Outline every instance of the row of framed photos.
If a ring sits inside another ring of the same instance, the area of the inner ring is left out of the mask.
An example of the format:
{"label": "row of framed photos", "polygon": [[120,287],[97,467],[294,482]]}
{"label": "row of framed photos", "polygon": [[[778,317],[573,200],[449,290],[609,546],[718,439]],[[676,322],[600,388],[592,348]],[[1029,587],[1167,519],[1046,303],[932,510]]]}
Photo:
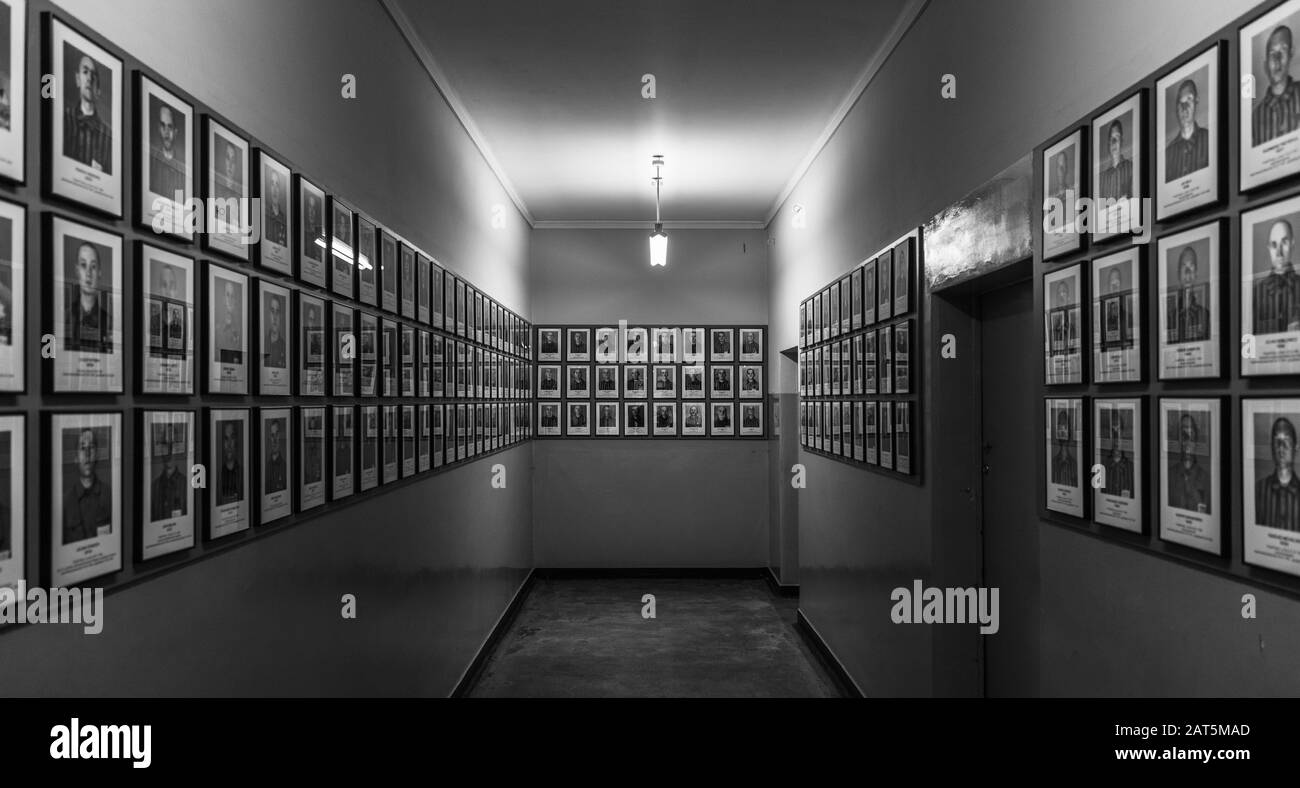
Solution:
{"label": "row of framed photos", "polygon": [[[1155,482],[1159,539],[1221,556],[1225,553],[1223,524],[1230,521],[1223,464],[1229,437],[1222,414],[1223,398],[1158,398],[1156,422],[1148,428],[1146,398],[1094,398],[1090,415],[1085,398],[1050,398],[1045,401],[1045,497],[1047,510],[1079,518],[1090,516],[1096,523],[1136,533],[1145,533],[1148,508],[1146,485]],[[1295,466],[1300,398],[1240,398],[1241,481],[1242,485],[1243,562],[1300,577],[1300,485]],[[1159,476],[1152,480],[1147,452],[1153,453]]]}
{"label": "row of framed photos", "polygon": [[800,402],[800,445],[808,450],[851,462],[895,471],[906,476],[913,473],[915,403],[908,401],[839,401]]}
{"label": "row of framed photos", "polygon": [[641,402],[620,401],[584,401],[538,402],[537,437],[762,437],[765,433],[763,402],[705,401]]}
{"label": "row of framed photos", "polygon": [[812,398],[883,394],[908,394],[912,392],[912,369],[911,348],[915,320],[907,319],[893,324],[866,330],[828,344],[801,351],[799,355],[799,392],[801,397]]}
{"label": "row of framed photos", "polygon": [[[1225,347],[1223,294],[1229,275],[1240,281],[1241,375],[1246,376],[1300,374],[1300,271],[1293,260],[1293,228],[1300,228],[1300,197],[1291,197],[1240,214],[1240,273],[1232,272],[1225,253],[1226,220],[1220,219],[1161,237],[1155,243],[1157,285],[1155,347],[1159,380],[1220,379],[1229,371],[1224,369]],[[1142,382],[1145,371],[1146,300],[1142,291],[1147,271],[1145,246],[1132,246],[1085,263],[1059,268],[1044,276],[1044,324],[1045,382],[1050,385],[1084,382],[1086,327],[1090,322],[1092,383]],[[1090,309],[1085,309],[1086,291],[1091,292]]]}
{"label": "row of framed photos", "polygon": [[[1294,59],[1293,31],[1300,30],[1300,0],[1285,0],[1238,29],[1236,46],[1240,89],[1225,90],[1229,43],[1218,40],[1187,60],[1165,70],[1154,81],[1154,124],[1149,126],[1147,88],[1141,88],[1118,99],[1094,117],[1089,126],[1071,130],[1042,150],[1044,211],[1043,260],[1048,260],[1081,250],[1086,234],[1096,242],[1122,238],[1153,221],[1165,221],[1223,201],[1226,195],[1227,106],[1237,94],[1239,189],[1243,194],[1300,174],[1300,81]],[[1143,216],[1143,196],[1153,194],[1154,217]],[[1082,227],[1079,219],[1086,214],[1089,228]],[[1154,171],[1154,190],[1147,186]]]}
{"label": "row of framed photos", "polygon": [[[136,560],[145,561],[194,547],[200,517],[207,522],[207,539],[215,540],[313,508],[531,438],[531,403],[350,405],[203,409],[200,422],[194,410],[135,410],[139,451]],[[124,429],[122,412],[82,413],[43,413],[47,439],[45,524],[50,541],[51,585],[67,586],[122,569]],[[25,415],[0,415],[0,588],[24,578]],[[205,460],[196,437],[203,428],[207,453],[201,487],[194,467]]]}
{"label": "row of framed photos", "polygon": [[582,327],[538,327],[538,362],[593,362],[607,364],[628,363],[687,364],[698,364],[707,360],[713,362],[747,362],[762,363],[764,359],[764,328],[715,327],[711,328],[671,327],[650,328],[621,326],[596,328]]}
{"label": "row of framed photos", "polygon": [[[583,364],[538,364],[538,399],[585,398],[594,395],[596,399],[674,399],[680,397],[684,399],[725,398],[760,399],[764,397],[763,364],[727,364],[649,365],[639,364],[617,365],[595,365],[593,382],[593,366]],[[649,375],[653,377],[653,385],[648,385]]]}
{"label": "row of framed photos", "polygon": [[912,295],[918,272],[913,238],[909,236],[888,250],[858,266],[850,273],[800,303],[799,348],[821,343],[911,312],[915,306]]}

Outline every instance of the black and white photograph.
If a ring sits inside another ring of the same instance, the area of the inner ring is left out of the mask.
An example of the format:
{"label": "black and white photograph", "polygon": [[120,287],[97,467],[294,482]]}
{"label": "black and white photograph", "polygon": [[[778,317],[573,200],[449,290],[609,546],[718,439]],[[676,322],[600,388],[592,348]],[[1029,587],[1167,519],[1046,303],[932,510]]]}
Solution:
{"label": "black and white photograph", "polygon": [[586,398],[590,396],[590,377],[591,367],[587,365],[571,364],[565,366],[566,375],[565,398]]}
{"label": "black and white photograph", "polygon": [[[159,234],[168,234],[187,241],[192,240],[197,218],[192,213],[191,199],[194,195],[194,113],[193,106],[143,74],[137,72],[137,161],[140,172],[137,183],[139,223]],[[0,131],[0,143],[4,138],[4,133]]]}
{"label": "black and white photograph", "polygon": [[1296,476],[1297,425],[1300,421],[1300,398],[1242,398],[1242,421],[1243,559],[1245,563],[1292,575],[1300,575],[1300,481]]}
{"label": "black and white photograph", "polygon": [[562,328],[538,328],[538,351],[537,360],[544,362],[557,362],[562,360],[561,347],[561,341]]}
{"label": "black and white photograph", "polygon": [[50,465],[48,469],[50,512],[42,519],[50,529],[51,581],[53,585],[68,586],[120,570],[122,566],[122,476],[123,454],[122,417],[120,413],[54,413],[49,415]]}
{"label": "black and white photograph", "polygon": [[916,276],[916,263],[913,245],[913,239],[909,237],[892,249],[892,269],[893,273],[892,292],[893,298],[892,313],[894,317],[899,317],[912,310],[911,294]]}
{"label": "black and white photograph", "polygon": [[203,241],[206,248],[242,261],[250,259],[250,245],[256,241],[252,230],[250,168],[250,147],[246,139],[210,116],[204,116],[205,142],[204,194],[207,201],[205,208]]}
{"label": "black and white photograph", "polygon": [[877,276],[878,260],[874,258],[862,265],[863,313],[863,326],[869,326],[877,322]]}
{"label": "black and white photograph", "polygon": [[841,309],[840,282],[835,282],[826,290],[825,302],[828,306],[828,337],[838,337],[841,332],[841,322],[840,317]]}
{"label": "black and white photograph", "polygon": [[432,405],[430,410],[432,441],[432,467],[439,468],[452,461],[450,431],[452,424],[452,406]]}
{"label": "black and white photograph", "polygon": [[1093,379],[1095,383],[1133,382],[1142,380],[1142,309],[1143,299],[1141,289],[1142,254],[1140,246],[1131,246],[1122,251],[1092,260],[1091,276],[1092,312]]}
{"label": "black and white photograph", "polygon": [[381,381],[380,396],[387,397],[394,397],[399,396],[398,380],[399,340],[398,324],[385,318],[381,320],[380,347],[380,375]]}
{"label": "black and white photograph", "polygon": [[677,346],[679,330],[670,328],[653,328],[652,333],[653,361],[657,363],[674,363],[678,361],[677,352]]}
{"label": "black and white photograph", "polygon": [[258,349],[259,395],[286,396],[290,394],[293,380],[292,347],[288,329],[290,313],[291,294],[288,289],[265,280],[256,280],[258,327],[257,331]]}
{"label": "black and white photograph", "polygon": [[412,325],[402,324],[399,330],[399,392],[402,397],[416,397],[415,364],[415,336],[416,330]]}
{"label": "black and white photograph", "polygon": [[1084,421],[1083,400],[1079,398],[1046,399],[1046,438],[1045,442],[1046,480],[1046,506],[1047,510],[1084,518],[1084,485],[1086,458],[1084,454]]}
{"label": "black and white photograph", "polygon": [[291,432],[292,408],[258,408],[259,426],[259,511],[258,524],[265,524],[291,515],[293,510],[293,490],[291,484],[293,464],[292,456],[293,440]]}
{"label": "black and white photograph", "polygon": [[738,330],[739,336],[740,348],[739,361],[744,362],[760,362],[764,361],[763,334],[761,329],[742,329]]}
{"label": "black and white photograph", "polygon": [[[122,61],[56,16],[49,17],[46,72],[60,89],[57,98],[46,105],[48,125],[46,150],[49,190],[53,194],[115,217],[123,216],[123,124],[124,73]],[[5,40],[13,41],[12,32]]]}
{"label": "black and white photograph", "polygon": [[377,487],[380,483],[380,443],[381,439],[380,422],[380,407],[375,404],[360,407],[360,433],[359,490],[363,492]]}
{"label": "black and white photograph", "polygon": [[710,420],[710,435],[727,437],[735,435],[734,412],[734,403],[728,402],[709,402]]}
{"label": "black and white photograph", "polygon": [[876,319],[882,321],[894,316],[893,307],[893,250],[886,250],[876,258],[877,277],[876,288]]}
{"label": "black and white photograph", "polygon": [[428,324],[430,320],[430,260],[423,255],[416,255],[416,288],[417,294],[415,319],[423,324]]}
{"label": "black and white photograph", "polygon": [[207,490],[208,512],[208,539],[217,539],[246,530],[251,526],[252,475],[250,468],[250,444],[252,440],[252,425],[249,408],[216,409],[207,409],[207,430],[206,444],[209,457],[209,477]]}
{"label": "black and white photograph", "polygon": [[[453,295],[455,318],[455,331],[458,336],[464,337],[467,333],[467,323],[465,282],[458,278],[453,278],[453,288],[448,289]],[[555,353],[560,354],[560,339],[557,333]],[[560,360],[558,355],[553,360]],[[447,315],[450,319],[451,312]]]}
{"label": "black and white photograph", "polygon": [[[23,414],[0,414],[0,589],[14,589],[25,577],[26,545],[25,541],[26,503],[25,445],[26,419]],[[0,611],[6,606],[0,603]]]}
{"label": "black and white photograph", "polygon": [[683,399],[704,399],[706,390],[705,385],[705,366],[700,363],[681,367],[681,395]]}
{"label": "black and white photograph", "polygon": [[293,276],[292,229],[292,207],[291,196],[292,176],[289,168],[264,150],[258,148],[256,158],[256,175],[253,186],[260,223],[260,237],[257,242],[257,262],[259,266],[289,276]]}
{"label": "black and white photograph", "polygon": [[298,370],[298,394],[305,396],[324,396],[326,392],[327,367],[325,318],[327,307],[325,300],[300,291],[295,294],[297,302]]}
{"label": "black and white photograph", "polygon": [[333,194],[328,199],[328,205],[331,271],[330,284],[331,292],[349,298],[354,297],[354,270],[356,266],[356,242],[354,238],[354,215],[350,207]]}
{"label": "black and white photograph", "polygon": [[[26,54],[27,0],[1,0],[0,5],[0,105],[0,176],[14,182],[25,181],[26,125],[26,105],[27,59]],[[3,570],[0,570],[0,588],[6,585]]]}
{"label": "black and white photograph", "polygon": [[[1048,260],[1076,251],[1082,247],[1082,228],[1078,220],[1080,212],[1079,199],[1087,195],[1083,186],[1084,130],[1076,129],[1044,150],[1041,163],[1043,204],[1042,209],[1042,259]],[[889,314],[880,314],[878,318],[886,318]]]}
{"label": "black and white photograph", "polygon": [[734,397],[734,381],[735,367],[728,365],[710,365],[708,368],[710,381],[709,398],[714,399],[724,399]]}
{"label": "black and white photograph", "polygon": [[[398,240],[389,230],[383,229],[380,236],[379,251],[379,274],[381,305],[383,311],[394,314],[399,313],[398,286],[399,277]],[[463,299],[463,282],[458,280],[459,296]]]}
{"label": "black and white photograph", "polygon": [[398,405],[384,405],[382,409],[382,484],[391,484],[399,478],[399,456],[400,428],[398,416]]}
{"label": "black and white photograph", "polygon": [[404,478],[415,474],[417,462],[416,457],[417,436],[415,422],[416,405],[401,405],[399,414],[400,428],[400,447],[399,454],[401,466],[401,476]]}
{"label": "black and white photograph", "polygon": [[755,364],[742,364],[739,368],[739,398],[744,399],[762,399],[764,390],[763,385],[763,366]]}
{"label": "black and white photograph", "polygon": [[[879,464],[881,468],[894,469],[893,416],[895,403],[891,401],[883,401],[878,404],[879,411],[877,423]],[[829,419],[823,419],[823,426],[827,423]]]}
{"label": "black and white photograph", "polygon": [[878,403],[869,401],[865,405],[863,425],[865,448],[865,462],[870,465],[879,465],[878,448],[878,432],[877,425]]}
{"label": "black and white photograph", "polygon": [[686,436],[703,436],[707,434],[707,427],[706,422],[708,405],[703,402],[682,402],[681,407],[681,435]]}
{"label": "black and white photograph", "polygon": [[598,328],[593,331],[595,344],[594,359],[597,363],[614,363],[619,361],[620,345],[618,328]]}
{"label": "black and white photograph", "polygon": [[144,451],[140,513],[140,541],[138,549],[140,559],[144,561],[193,547],[196,543],[195,514],[196,491],[191,484],[191,469],[196,461],[196,419],[193,411],[169,411],[151,410],[140,413],[141,445]]}
{"label": "black and white photograph", "polygon": [[1300,270],[1297,266],[1295,232],[1300,226],[1300,197],[1293,197],[1241,214],[1241,372],[1243,376],[1297,374],[1300,370]]}
{"label": "black and white photograph", "polygon": [[538,402],[538,434],[542,436],[557,436],[561,435],[560,413],[561,403],[557,402]]}
{"label": "black and white photograph", "polygon": [[434,467],[433,458],[433,430],[434,411],[441,415],[441,406],[426,404],[416,406],[418,426],[417,463],[417,472],[422,473],[430,470]]}
{"label": "black and white photograph", "polygon": [[1220,399],[1179,399],[1165,398],[1160,400],[1159,412],[1160,524],[1159,535],[1161,539],[1218,555],[1222,552],[1222,509],[1220,461],[1225,449],[1221,444]]}
{"label": "black and white photograph", "polygon": [[537,397],[543,399],[557,399],[561,397],[561,364],[543,364],[538,366],[538,388]]}
{"label": "black and white photograph", "polygon": [[677,407],[675,403],[661,403],[652,403],[653,415],[653,435],[661,437],[673,436],[677,435],[676,420],[676,411]]}
{"label": "black and white photograph", "polygon": [[412,247],[403,241],[399,243],[398,263],[400,282],[400,315],[413,320],[416,316],[417,294],[415,285],[416,279],[416,272],[415,253]]}
{"label": "black and white photograph", "polygon": [[643,402],[623,402],[624,412],[624,435],[632,437],[644,436],[648,435],[648,404]]}
{"label": "black and white photograph", "polygon": [[569,401],[564,403],[565,419],[565,436],[591,436],[590,413],[590,403]]}
{"label": "black and white photograph", "polygon": [[648,397],[647,390],[647,367],[643,365],[628,365],[622,367],[624,380],[623,387],[623,397],[631,399],[644,399]]}
{"label": "black and white photograph", "polygon": [[894,352],[896,348],[895,343],[895,326],[887,325],[877,330],[878,342],[878,360],[879,364],[878,379],[879,394],[894,394],[895,374]]}
{"label": "black and white photograph", "polygon": [[1138,91],[1093,119],[1091,130],[1092,148],[1091,167],[1094,200],[1091,218],[1091,233],[1096,242],[1132,233],[1144,226],[1145,218],[1142,214],[1143,181],[1145,140],[1144,92]]}
{"label": "black and white photograph", "polygon": [[141,377],[140,388],[143,393],[176,394],[192,394],[195,368],[194,319],[195,266],[193,259],[143,243],[139,247],[141,295]]}
{"label": "black and white photograph", "polygon": [[429,321],[435,329],[446,330],[444,305],[446,296],[444,288],[445,272],[436,262],[431,262],[430,283],[430,316]]}
{"label": "black and white photograph", "polygon": [[354,472],[356,451],[354,433],[355,410],[352,405],[336,406],[330,408],[331,429],[330,434],[330,456],[331,500],[337,500],[353,495],[355,480]]}
{"label": "black and white photograph", "polygon": [[[1142,400],[1133,398],[1121,399],[1099,399],[1093,401],[1092,431],[1093,461],[1091,472],[1093,493],[1093,519],[1098,523],[1141,534],[1144,525],[1145,497],[1142,483],[1147,467],[1142,451]],[[1099,479],[1097,469],[1099,465],[1103,471]]]}
{"label": "black and white photograph", "polygon": [[894,403],[894,432],[893,436],[894,452],[894,469],[900,473],[910,475],[912,471],[913,437],[912,406],[910,402],[901,401]]}
{"label": "black and white photograph", "polygon": [[596,375],[596,385],[595,396],[599,399],[619,399],[619,367],[615,365],[597,365],[595,369]]}
{"label": "black and white photograph", "polygon": [[734,361],[733,330],[729,328],[710,328],[709,332],[710,336],[710,346],[709,361],[714,362],[729,362]]}
{"label": "black and white photograph", "polygon": [[119,393],[123,391],[123,246],[121,236],[54,215],[50,225],[50,264],[53,295],[53,322],[57,348],[52,361],[53,391],[58,392]]}
{"label": "black and white photograph", "polygon": [[625,356],[623,360],[628,363],[635,363],[639,364],[648,362],[650,353],[649,348],[649,341],[647,329],[638,327],[625,329]]}
{"label": "black and white photograph", "polygon": [[677,367],[672,365],[654,365],[652,368],[654,380],[652,399],[674,399],[677,395],[677,382],[676,377]]}
{"label": "black and white photograph", "polygon": [[[856,401],[851,403],[852,407],[853,429],[853,449],[852,458],[856,463],[866,463],[865,436],[865,413],[867,408],[874,408],[874,403]],[[745,434],[745,419],[742,413],[742,434]],[[759,410],[759,419],[761,425],[761,410]],[[773,412],[777,410],[774,405]]]}
{"label": "black and white photograph", "polygon": [[[26,386],[26,345],[25,336],[26,314],[26,210],[19,205],[0,199],[0,392],[22,392]],[[0,32],[0,43],[4,38]]]}
{"label": "black and white photograph", "polygon": [[359,344],[356,334],[357,330],[355,311],[341,303],[335,302],[330,306],[331,318],[330,335],[332,339],[330,358],[332,387],[331,394],[337,397],[349,397],[354,395]]}
{"label": "black and white photograph", "polygon": [[296,175],[297,188],[295,192],[296,242],[298,253],[298,277],[301,281],[322,288],[327,286],[327,262],[329,242],[326,219],[326,195],[322,189],[302,175]]}
{"label": "black and white photograph", "polygon": [[1159,379],[1218,378],[1221,374],[1222,316],[1220,304],[1221,280],[1221,221],[1216,221],[1160,238],[1157,243],[1158,311]]}
{"label": "black and white photograph", "polygon": [[381,337],[379,331],[379,319],[376,315],[363,311],[358,311],[356,346],[355,354],[358,360],[359,378],[358,395],[364,397],[380,396],[379,366]]}
{"label": "black and white photograph", "polygon": [[1240,189],[1248,191],[1300,172],[1300,64],[1294,63],[1295,47],[1293,37],[1300,28],[1300,2],[1291,0],[1276,6],[1240,29],[1238,49],[1242,87],[1240,94]]}
{"label": "black and white photograph", "polygon": [[298,411],[297,435],[298,469],[298,511],[305,511],[324,504],[326,500],[326,460],[327,452],[326,407],[300,407]]}
{"label": "black and white photograph", "polygon": [[740,415],[739,435],[744,436],[762,436],[764,431],[763,420],[763,402],[741,402],[739,405]]}
{"label": "black and white photograph", "polygon": [[583,328],[569,328],[566,332],[566,362],[587,362],[591,361],[590,330]]}
{"label": "black and white photograph", "polygon": [[706,352],[707,342],[705,328],[682,328],[681,333],[681,361],[688,364],[705,362],[706,358]]}
{"label": "black and white photograph", "polygon": [[1082,382],[1082,281],[1080,265],[1074,265],[1046,275],[1043,280],[1045,376],[1047,385],[1078,383]]}
{"label": "black and white photograph", "polygon": [[[356,253],[355,258],[357,274],[357,298],[362,304],[379,307],[377,267],[379,258],[379,238],[376,224],[359,213],[356,217]],[[439,323],[437,328],[444,328]]]}
{"label": "black and white photograph", "polygon": [[1155,191],[1156,219],[1163,221],[1219,200],[1225,169],[1220,154],[1221,99],[1220,48],[1215,45],[1157,79],[1154,97],[1156,114],[1154,130],[1156,141],[1155,172],[1156,176]]}
{"label": "black and white photograph", "polygon": [[620,435],[619,410],[619,402],[597,402],[596,407],[596,436],[616,436]]}

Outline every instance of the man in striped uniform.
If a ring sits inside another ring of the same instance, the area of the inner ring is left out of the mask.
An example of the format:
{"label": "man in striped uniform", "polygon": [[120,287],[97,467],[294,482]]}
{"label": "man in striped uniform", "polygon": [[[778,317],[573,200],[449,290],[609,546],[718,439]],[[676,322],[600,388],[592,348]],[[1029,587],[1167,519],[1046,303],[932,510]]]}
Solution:
{"label": "man in striped uniform", "polygon": [[1296,436],[1295,428],[1287,418],[1281,417],[1274,422],[1271,432],[1271,444],[1275,468],[1274,472],[1258,482],[1256,490],[1255,517],[1256,523],[1268,527],[1291,531],[1300,531],[1300,482],[1296,478],[1293,465],[1295,456]]}
{"label": "man in striped uniform", "polygon": [[1277,333],[1300,329],[1300,275],[1295,270],[1290,260],[1293,244],[1293,228],[1287,220],[1276,220],[1269,229],[1268,250],[1272,271],[1255,283],[1253,297],[1253,331],[1256,335]]}
{"label": "man in striped uniform", "polygon": [[1199,465],[1197,456],[1194,452],[1198,438],[1199,430],[1192,415],[1184,413],[1179,419],[1179,457],[1170,462],[1168,481],[1168,506],[1175,508],[1208,514],[1212,511],[1210,495],[1211,489],[1209,475],[1203,466]]}
{"label": "man in striped uniform", "polygon": [[1109,434],[1111,451],[1105,465],[1106,474],[1103,493],[1130,499],[1134,497],[1134,470],[1132,461],[1129,455],[1122,451],[1121,444],[1122,435],[1118,411],[1111,411],[1112,420]]}
{"label": "man in striped uniform", "polygon": [[1270,35],[1267,41],[1264,59],[1269,85],[1252,111],[1252,147],[1257,146],[1300,128],[1300,85],[1290,76],[1289,67],[1293,52],[1291,30],[1285,26],[1279,26]]}
{"label": "man in striped uniform", "polygon": [[1179,124],[1178,133],[1166,143],[1166,183],[1188,176],[1209,165],[1209,135],[1207,129],[1199,126],[1196,120],[1196,110],[1199,99],[1198,90],[1194,81],[1187,79],[1179,85],[1176,96],[1176,105]]}
{"label": "man in striped uniform", "polygon": [[63,120],[63,155],[106,173],[112,173],[112,133],[108,123],[104,121],[97,109],[95,100],[99,92],[99,79],[96,63],[88,56],[82,56],[74,77],[78,93],[72,102],[65,104]]}
{"label": "man in striped uniform", "polygon": [[1122,148],[1124,133],[1122,122],[1118,118],[1108,126],[1108,148],[1111,166],[1101,173],[1100,197],[1112,199],[1132,197],[1133,169],[1132,159],[1125,159]]}
{"label": "man in striped uniform", "polygon": [[1057,412],[1056,431],[1057,453],[1052,457],[1051,476],[1051,483],[1071,487],[1078,487],[1078,465],[1072,449],[1073,438],[1071,434],[1069,415],[1067,410],[1062,409]]}

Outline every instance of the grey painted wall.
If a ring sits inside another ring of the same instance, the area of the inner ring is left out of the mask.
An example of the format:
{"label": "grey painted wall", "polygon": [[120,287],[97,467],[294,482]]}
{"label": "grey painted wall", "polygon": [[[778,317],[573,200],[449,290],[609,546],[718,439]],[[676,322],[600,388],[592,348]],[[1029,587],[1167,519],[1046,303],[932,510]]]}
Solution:
{"label": "grey painted wall", "polygon": [[[538,440],[534,442],[534,556],[538,567],[761,567],[768,563],[769,443],[761,441],[659,440],[649,439]],[[535,324],[604,324],[615,326],[624,318],[630,325],[767,323],[767,251],[762,231],[669,230],[668,266],[651,270],[648,261],[648,230],[537,230],[531,243],[530,286]]]}
{"label": "grey painted wall", "polygon": [[[0,634],[0,695],[447,695],[532,567],[531,450],[526,444],[454,470],[369,494],[320,516],[227,548],[205,550],[202,560],[109,593],[103,634],[89,638],[73,627],[26,626]],[[303,171],[527,317],[528,225],[510,208],[504,229],[491,229],[492,206],[511,202],[378,2],[303,0],[199,2],[192,0],[137,0],[128,4],[70,0],[64,7],[83,27],[104,37],[290,160]],[[507,467],[508,489],[492,490],[490,465],[500,462]],[[340,596],[357,595],[358,620],[340,619]],[[357,76],[358,99],[340,98],[342,74]],[[141,403],[130,395],[102,399],[105,407],[130,407]],[[40,172],[33,167],[25,192],[34,201]],[[31,293],[41,270],[32,265]],[[28,37],[35,58],[39,36]]]}
{"label": "grey painted wall", "polygon": [[[1036,0],[932,1],[926,8],[771,224],[772,246],[772,350],[795,343],[798,301],[949,205],[1051,136],[1256,4],[1245,0],[1211,3]],[[801,608],[868,695],[970,694],[980,690],[968,654],[949,634],[891,624],[888,591],[918,577],[941,586],[970,574],[952,545],[969,545],[968,509],[954,503],[972,476],[943,450],[953,427],[978,415],[962,411],[960,379],[935,368],[934,351],[940,333],[972,326],[960,307],[925,298],[920,347],[925,348],[924,489],[806,454],[810,486],[799,494]],[[1040,549],[1042,585],[1041,694],[1249,694],[1266,691],[1300,693],[1300,680],[1270,666],[1279,653],[1294,656],[1300,604],[1229,580],[1044,525]],[[1248,590],[1269,601],[1271,615],[1242,623],[1239,596]],[[944,101],[938,90],[943,73],[957,76],[958,99]],[[794,204],[803,205],[807,228],[792,228]],[[1174,662],[1182,664],[1147,684],[1142,680]],[[970,457],[969,436],[964,435],[956,457]]]}

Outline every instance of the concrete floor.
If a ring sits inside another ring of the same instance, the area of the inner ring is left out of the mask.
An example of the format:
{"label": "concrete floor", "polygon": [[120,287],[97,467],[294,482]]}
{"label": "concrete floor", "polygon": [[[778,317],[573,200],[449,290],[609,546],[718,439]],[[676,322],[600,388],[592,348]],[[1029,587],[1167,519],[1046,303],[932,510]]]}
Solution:
{"label": "concrete floor", "polygon": [[[797,600],[775,596],[762,579],[571,579],[539,578],[469,694],[477,697],[837,697],[835,685],[794,627]],[[656,619],[642,619],[642,596],[648,593],[656,596]]]}

